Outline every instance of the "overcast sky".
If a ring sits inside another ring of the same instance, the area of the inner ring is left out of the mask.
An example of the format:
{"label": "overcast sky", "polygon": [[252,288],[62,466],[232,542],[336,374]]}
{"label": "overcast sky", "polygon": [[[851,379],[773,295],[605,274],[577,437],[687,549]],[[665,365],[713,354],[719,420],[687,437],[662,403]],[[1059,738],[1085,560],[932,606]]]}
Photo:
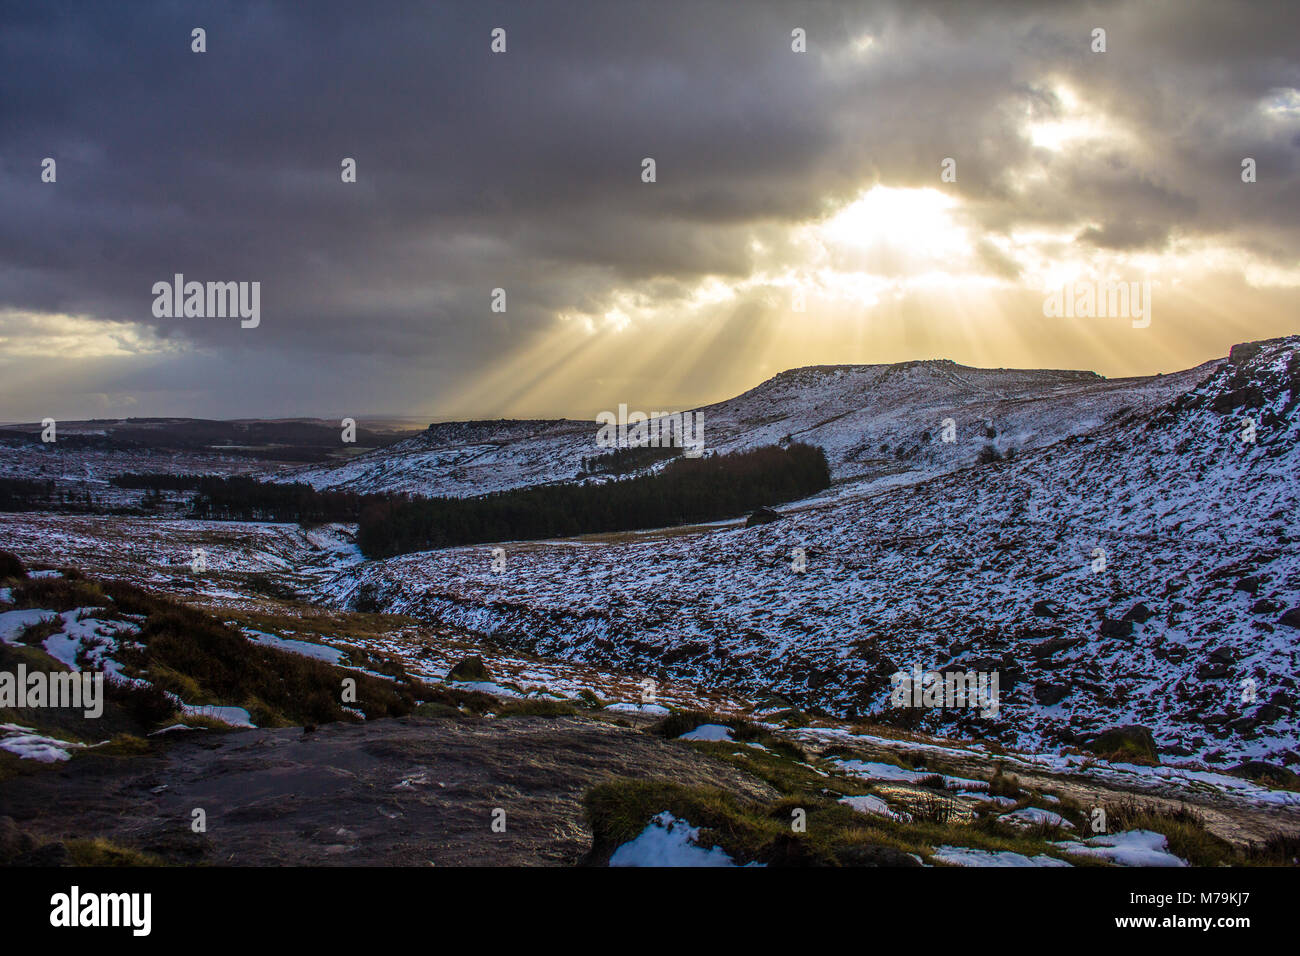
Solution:
{"label": "overcast sky", "polygon": [[[589,416],[622,403],[652,412],[725,399],[790,366],[944,358],[981,366],[1087,368],[1114,376],[1196,366],[1238,341],[1300,332],[1300,4],[1234,2],[1054,3],[544,2],[236,2],[217,4],[8,2],[0,13],[0,421],[168,414],[206,417],[406,414],[428,418]],[[188,280],[261,282],[261,324],[243,329],[236,318],[155,318],[153,286],[178,272]],[[1043,299],[1066,284],[1110,280],[1151,283],[1151,319],[1045,317]],[[356,159],[357,182],[342,182],[343,158]],[[206,53],[191,51],[193,28],[206,30]],[[1242,182],[1242,159],[1255,160],[1256,182]],[[506,311],[491,311],[494,288],[506,290]],[[642,182],[644,158],[655,159],[656,182]],[[56,181],[41,181],[44,158],[55,159]],[[490,49],[496,27],[505,29],[505,53]],[[794,29],[806,31],[806,53],[792,50]],[[1105,29],[1105,52],[1093,52],[1095,28]],[[955,182],[942,179],[944,159],[955,160]]]}

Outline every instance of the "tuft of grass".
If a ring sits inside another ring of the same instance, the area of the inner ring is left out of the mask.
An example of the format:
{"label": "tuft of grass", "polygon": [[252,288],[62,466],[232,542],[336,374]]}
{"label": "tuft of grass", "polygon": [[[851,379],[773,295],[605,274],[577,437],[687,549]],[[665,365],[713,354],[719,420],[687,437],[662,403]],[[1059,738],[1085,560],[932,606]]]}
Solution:
{"label": "tuft of grass", "polygon": [[[600,784],[590,790],[583,801],[595,840],[587,864],[604,865],[619,845],[636,838],[657,814],[666,811],[700,829],[699,844],[704,847],[719,846],[739,864],[757,862],[777,866],[916,866],[915,857],[930,857],[935,846],[946,844],[1034,855],[1044,853],[1060,858],[1063,853],[1032,834],[1013,834],[935,820],[920,820],[910,823],[864,814],[838,802],[835,794],[788,794],[768,803],[747,801],[714,788],[686,786],[672,781],[618,779]],[[791,824],[800,816],[807,826],[798,832]]]}
{"label": "tuft of grass", "polygon": [[915,800],[910,802],[908,806],[908,812],[912,814],[914,820],[942,824],[946,824],[957,819],[960,814],[960,807],[954,801],[935,794],[925,793],[917,796]]}
{"label": "tuft of grass", "polygon": [[685,786],[672,781],[619,779],[598,784],[585,795],[584,805],[594,836],[592,849],[585,862],[598,865],[606,863],[617,847],[637,837],[655,815],[667,811],[701,829],[700,846],[719,846],[741,864],[756,861],[762,849],[775,838],[788,832],[789,826],[750,812],[734,796],[714,788]]}
{"label": "tuft of grass", "polygon": [[[801,748],[792,742],[777,736],[764,728],[744,719],[724,716],[712,712],[697,710],[684,710],[671,713],[645,728],[647,733],[671,739],[678,738],[704,724],[714,724],[726,726],[731,729],[735,743],[756,743],[796,760],[804,760],[805,756]],[[719,746],[701,742],[701,746]]]}
{"label": "tuft of grass", "polygon": [[97,747],[91,752],[98,755],[116,757],[128,757],[149,753],[152,749],[150,742],[146,739],[133,734],[121,733],[116,735],[107,743]]}
{"label": "tuft of grass", "polygon": [[1013,775],[1004,773],[1004,766],[1000,762],[996,767],[994,776],[989,780],[989,795],[994,796],[1001,796],[1019,800],[1025,796],[1019,785],[1019,779]]}
{"label": "tuft of grass", "polygon": [[1107,830],[1112,833],[1136,829],[1150,830],[1163,834],[1168,842],[1169,851],[1186,860],[1193,866],[1213,866],[1237,862],[1238,853],[1230,843],[1214,835],[1206,828],[1203,818],[1185,805],[1165,807],[1127,800],[1104,805]]}
{"label": "tuft of grass", "polygon": [[22,628],[16,636],[17,643],[25,645],[38,646],[48,637],[62,631],[62,619],[55,615],[51,615]]}
{"label": "tuft of grass", "polygon": [[456,706],[440,702],[426,701],[418,705],[413,712],[414,716],[429,718],[465,719],[466,715]]}
{"label": "tuft of grass", "polygon": [[1279,833],[1273,835],[1262,843],[1253,843],[1242,852],[1245,859],[1250,865],[1300,866],[1300,835]]}
{"label": "tuft of grass", "polygon": [[497,712],[498,717],[527,717],[532,716],[553,718],[565,716],[575,716],[580,713],[571,702],[547,699],[508,700]]}
{"label": "tuft of grass", "polygon": [[587,688],[582,688],[577,695],[577,699],[581,705],[590,710],[601,710],[607,705],[600,697],[591,690]]}
{"label": "tuft of grass", "polygon": [[110,602],[99,584],[77,577],[68,576],[66,572],[64,577],[28,579],[20,582],[13,588],[13,601],[18,608],[39,608],[62,612],[85,606],[103,607]]}
{"label": "tuft of grass", "polygon": [[103,838],[73,839],[66,842],[70,864],[76,866],[119,867],[140,867],[164,865],[164,861],[150,854],[129,847],[125,847]]}
{"label": "tuft of grass", "polygon": [[26,570],[20,558],[12,552],[0,550],[0,581],[11,579],[26,579]]}

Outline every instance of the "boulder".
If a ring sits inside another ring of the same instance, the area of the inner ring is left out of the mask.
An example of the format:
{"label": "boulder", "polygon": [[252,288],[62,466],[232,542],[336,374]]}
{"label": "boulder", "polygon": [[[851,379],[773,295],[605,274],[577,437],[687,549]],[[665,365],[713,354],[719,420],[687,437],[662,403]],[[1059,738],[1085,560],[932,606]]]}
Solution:
{"label": "boulder", "polygon": [[1034,645],[1030,649],[1030,653],[1037,659],[1041,660],[1049,658],[1062,651],[1075,647],[1083,642],[1083,638],[1066,638],[1062,637],[1044,641]]}
{"label": "boulder", "polygon": [[785,516],[767,507],[761,507],[753,512],[746,521],[746,527],[752,527],[758,525],[770,523],[779,520]]}
{"label": "boulder", "polygon": [[1232,773],[1271,786],[1292,789],[1300,789],[1300,776],[1283,767],[1258,760],[1250,760],[1230,769]]}
{"label": "boulder", "polygon": [[1059,609],[1051,602],[1044,599],[1040,599],[1033,604],[1032,613],[1037,616],[1042,617],[1055,618],[1059,616]]}
{"label": "boulder", "polygon": [[1139,725],[1127,725],[1107,730],[1085,743],[1084,748],[1096,754],[1111,758],[1144,760],[1154,764],[1159,762],[1156,745],[1152,734],[1149,729]]}
{"label": "boulder", "polygon": [[1135,622],[1139,624],[1144,623],[1152,617],[1154,613],[1144,602],[1138,602],[1122,617],[1121,621]]}
{"label": "boulder", "polygon": [[1103,637],[1122,639],[1129,639],[1133,637],[1134,627],[1132,620],[1117,620],[1104,618],[1101,625],[1100,632]]}
{"label": "boulder", "polygon": [[477,682],[490,681],[492,676],[480,656],[471,656],[463,659],[454,665],[448,672],[446,676],[448,680],[460,682]]}
{"label": "boulder", "polygon": [[1051,706],[1057,704],[1068,695],[1070,688],[1066,685],[1052,684],[1040,681],[1035,683],[1033,690],[1036,701],[1045,706]]}
{"label": "boulder", "polygon": [[834,851],[836,859],[842,866],[881,867],[918,867],[923,865],[912,855],[893,847],[871,844],[851,844],[838,848]]}
{"label": "boulder", "polygon": [[23,563],[16,555],[7,551],[0,551],[0,580],[8,578],[24,579],[27,575]]}

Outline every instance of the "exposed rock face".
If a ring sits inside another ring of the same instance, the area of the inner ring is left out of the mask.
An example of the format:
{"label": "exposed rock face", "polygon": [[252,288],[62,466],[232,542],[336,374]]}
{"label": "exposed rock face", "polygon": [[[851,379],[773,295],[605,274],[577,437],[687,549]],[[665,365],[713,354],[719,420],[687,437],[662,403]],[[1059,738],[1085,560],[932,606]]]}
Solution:
{"label": "exposed rock face", "polygon": [[[51,771],[0,782],[0,804],[25,827],[62,840],[93,834],[119,840],[173,862],[230,865],[525,865],[577,863],[590,849],[592,836],[584,816],[582,797],[593,784],[619,777],[661,777],[719,788],[743,799],[771,800],[777,793],[740,770],[674,742],[603,721],[577,717],[456,720],[406,718],[323,725],[310,735],[288,728],[176,737],[162,756],[72,762]],[[492,812],[505,798],[510,814],[507,832],[484,840]],[[0,852],[30,851],[0,818]],[[194,835],[185,824],[193,807],[208,809],[209,832]],[[33,859],[36,865],[58,865],[56,859]],[[58,842],[45,845],[48,854],[63,846]]]}

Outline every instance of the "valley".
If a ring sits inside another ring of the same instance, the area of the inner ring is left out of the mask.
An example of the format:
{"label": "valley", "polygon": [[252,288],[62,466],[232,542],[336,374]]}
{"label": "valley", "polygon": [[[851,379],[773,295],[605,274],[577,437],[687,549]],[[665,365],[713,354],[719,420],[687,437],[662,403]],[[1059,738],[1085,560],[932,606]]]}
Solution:
{"label": "valley", "polygon": [[[307,727],[286,710],[190,676],[186,703],[208,719],[167,718],[189,730],[122,724],[118,736],[98,736],[93,726],[39,726],[41,714],[0,713],[0,796],[23,854],[92,852],[76,841],[100,839],[165,862],[603,863],[668,810],[705,831],[738,862],[782,863],[803,852],[821,862],[944,865],[975,858],[1080,863],[1078,840],[1100,807],[1135,831],[1162,833],[1177,860],[1208,863],[1288,862],[1300,830],[1296,697],[1300,640],[1300,527],[1296,497],[1300,338],[1237,346],[1230,356],[1172,376],[1109,381],[1087,373],[968,369],[941,362],[795,369],[701,413],[710,450],[743,450],[795,440],[825,448],[834,484],[756,524],[743,517],[681,527],[455,547],[366,561],[352,525],[201,521],[187,516],[183,492],[148,514],[125,488],[119,510],[0,513],[0,547],[49,580],[123,581],[194,609],[252,646],[391,683],[403,703]],[[295,464],[254,458],[209,469],[368,493],[468,494],[546,483],[610,480],[581,475],[596,427],[578,422],[446,423],[345,460]],[[75,488],[120,474],[168,470],[169,451],[0,445],[0,473],[17,479],[51,474]],[[914,669],[999,673],[998,711],[890,707],[890,675]],[[36,603],[38,588],[18,577],[0,587],[0,624],[78,609]],[[763,821],[796,802],[827,822],[814,839],[793,848]],[[181,811],[200,804],[228,823],[198,841],[182,836]],[[488,819],[500,804],[527,825],[492,845]],[[32,736],[66,756],[43,763],[4,743]],[[40,658],[38,637],[3,634],[12,653]],[[257,727],[235,730],[209,717],[238,711]],[[171,459],[178,473],[199,473],[193,456]],[[111,599],[94,614],[115,621]]]}

